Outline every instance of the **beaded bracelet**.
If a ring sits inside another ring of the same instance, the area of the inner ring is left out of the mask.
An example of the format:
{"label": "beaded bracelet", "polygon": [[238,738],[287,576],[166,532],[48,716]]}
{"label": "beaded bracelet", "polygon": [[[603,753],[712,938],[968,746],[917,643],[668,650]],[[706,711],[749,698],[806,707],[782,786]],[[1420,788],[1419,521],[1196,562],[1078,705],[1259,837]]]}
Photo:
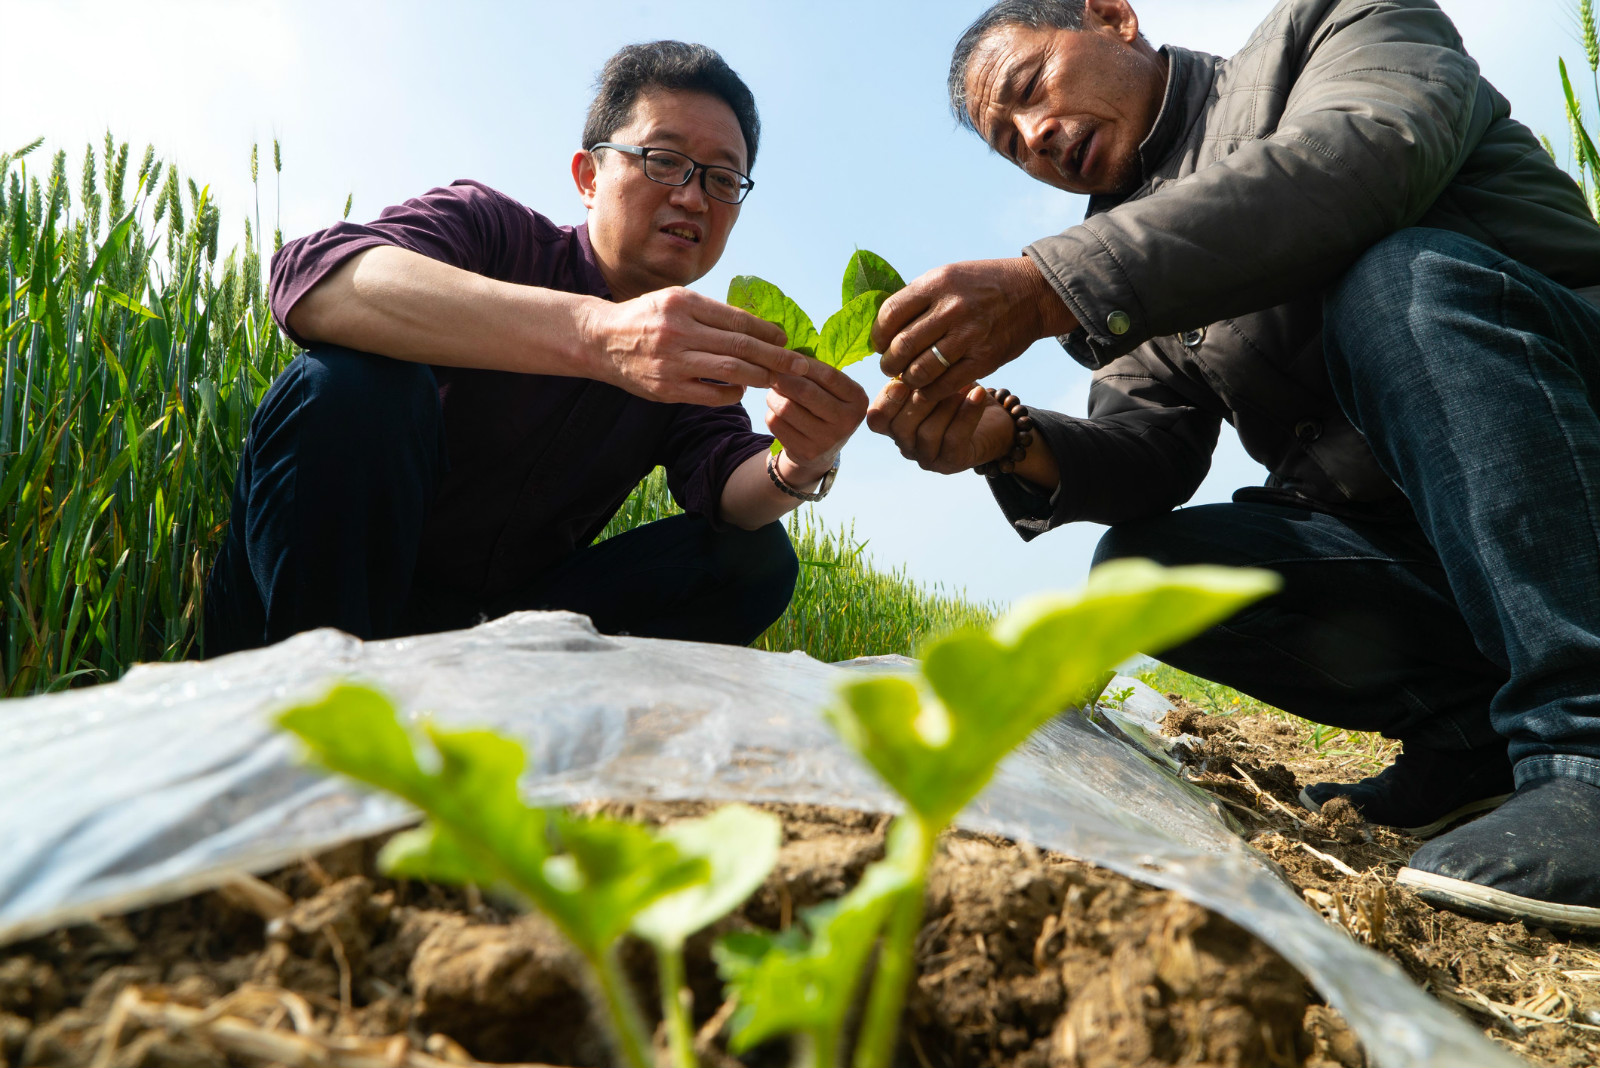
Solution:
{"label": "beaded bracelet", "polygon": [[1014,424],[1014,436],[1012,446],[1006,455],[975,467],[974,471],[986,477],[1013,473],[1016,463],[1023,460],[1034,439],[1034,423],[1028,410],[1016,395],[1005,389],[985,387],[990,397],[998,403],[1012,419]]}

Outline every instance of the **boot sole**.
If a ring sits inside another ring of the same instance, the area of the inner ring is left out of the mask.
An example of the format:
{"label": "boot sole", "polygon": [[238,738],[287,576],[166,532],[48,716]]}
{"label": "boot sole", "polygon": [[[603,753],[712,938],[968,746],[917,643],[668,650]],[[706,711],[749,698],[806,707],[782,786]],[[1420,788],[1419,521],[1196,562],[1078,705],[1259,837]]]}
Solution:
{"label": "boot sole", "polygon": [[1600,931],[1600,908],[1547,902],[1409,867],[1402,867],[1395,881],[1431,904],[1501,922],[1523,922],[1533,926],[1582,932]]}
{"label": "boot sole", "polygon": [[[1466,817],[1494,809],[1511,798],[1514,794],[1506,793],[1476,800],[1463,805],[1427,824],[1416,827],[1406,827],[1388,824],[1380,824],[1418,838],[1431,838],[1452,824]],[[1305,788],[1298,795],[1299,802],[1309,811],[1320,812],[1320,806],[1308,796]]]}

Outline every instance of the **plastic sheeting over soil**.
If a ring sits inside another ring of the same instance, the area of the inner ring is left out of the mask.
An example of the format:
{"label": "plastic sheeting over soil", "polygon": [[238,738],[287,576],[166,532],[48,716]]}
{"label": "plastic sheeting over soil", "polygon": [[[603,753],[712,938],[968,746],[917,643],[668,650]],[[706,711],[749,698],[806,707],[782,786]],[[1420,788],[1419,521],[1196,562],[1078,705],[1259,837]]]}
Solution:
{"label": "plastic sheeting over soil", "polygon": [[[524,740],[534,761],[525,785],[534,800],[563,803],[602,799],[786,801],[892,810],[892,799],[864,766],[843,748],[818,715],[845,671],[796,654],[597,635],[582,616],[525,612],[467,631],[367,644],[330,630],[307,633],[277,646],[204,663],[143,667],[115,685],[0,703],[0,944],[87,917],[171,899],[219,884],[233,871],[268,871],[304,854],[397,828],[416,819],[406,807],[302,767],[291,740],[272,729],[269,716],[289,702],[319,697],[336,677],[362,678],[388,691],[411,718],[493,727]],[[991,786],[958,822],[965,827],[1025,840],[1184,894],[1254,932],[1296,966],[1346,1018],[1379,1065],[1451,1068],[1518,1064],[1412,984],[1397,968],[1328,925],[1228,826],[1212,801],[1144,755],[1137,693],[1111,732],[1075,712],[1056,718],[1005,764]]]}

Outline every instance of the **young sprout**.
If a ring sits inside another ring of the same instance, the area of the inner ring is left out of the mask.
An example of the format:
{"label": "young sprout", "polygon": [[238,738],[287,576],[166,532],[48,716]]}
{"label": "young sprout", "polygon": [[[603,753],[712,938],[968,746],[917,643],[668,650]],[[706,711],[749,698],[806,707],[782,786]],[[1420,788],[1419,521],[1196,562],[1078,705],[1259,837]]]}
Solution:
{"label": "young sprout", "polygon": [[438,766],[428,770],[419,762],[411,735],[398,723],[392,703],[365,686],[340,685],[321,701],[292,709],[279,716],[279,724],[305,741],[314,759],[329,769],[400,796],[422,810],[428,819],[419,827],[395,836],[379,855],[380,866],[392,875],[507,889],[541,910],[575,946],[590,968],[610,1018],[624,1062],[634,1068],[652,1065],[649,1035],[615,956],[618,940],[648,907],[711,876],[712,865],[643,827],[602,817],[582,818],[529,806],[521,800],[517,784],[527,760],[520,744],[488,731],[425,727]]}
{"label": "young sprout", "polygon": [[1163,568],[1142,559],[1110,562],[1092,572],[1085,587],[1076,594],[1035,596],[1020,603],[988,632],[963,630],[934,643],[924,653],[920,680],[882,675],[848,682],[827,715],[844,740],[875,768],[907,805],[903,834],[911,840],[911,883],[895,902],[877,965],[854,1064],[859,1068],[885,1068],[893,1055],[906,986],[911,973],[913,942],[921,921],[924,883],[938,833],[987,785],[1000,761],[1061,709],[1090,700],[1105,686],[1105,669],[1138,652],[1158,653],[1278,588],[1279,579],[1270,572],[1212,567]]}
{"label": "young sprout", "polygon": [[832,1068],[837,1065],[843,1025],[853,1005],[862,972],[887,916],[915,881],[914,854],[919,845],[904,823],[890,829],[886,858],[868,867],[855,888],[839,899],[802,911],[799,924],[782,933],[741,932],[725,935],[712,950],[728,993],[738,1004],[731,1020],[731,1049],[738,1054],[783,1033],[800,1036],[797,1063],[810,1068]]}
{"label": "young sprout", "polygon": [[693,1068],[696,1063],[693,1047],[691,995],[684,981],[683,945],[690,936],[731,912],[760,887],[776,862],[781,842],[781,821],[775,816],[740,805],[727,805],[706,818],[669,823],[657,836],[673,844],[685,856],[703,859],[711,869],[708,881],[689,886],[656,901],[634,917],[630,928],[654,947],[659,963],[661,1004],[674,1068]]}
{"label": "young sprout", "polygon": [[[786,333],[788,347],[841,370],[872,353],[870,329],[883,302],[906,284],[892,266],[874,253],[858,249],[847,264],[841,287],[842,307],[825,322],[819,334],[810,317],[777,286],[756,276],[740,275],[731,280],[726,302],[782,327]],[[775,441],[772,452],[776,453],[782,446]]]}

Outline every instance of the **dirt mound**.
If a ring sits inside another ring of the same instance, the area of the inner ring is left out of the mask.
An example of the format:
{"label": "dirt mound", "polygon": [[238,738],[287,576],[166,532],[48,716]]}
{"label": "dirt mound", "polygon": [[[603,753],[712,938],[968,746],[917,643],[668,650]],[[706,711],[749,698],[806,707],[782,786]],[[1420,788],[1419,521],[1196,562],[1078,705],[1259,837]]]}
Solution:
{"label": "dirt mound", "polygon": [[[473,893],[381,878],[374,872],[375,843],[366,843],[218,892],[60,932],[0,951],[0,1064],[162,1066],[282,1063],[333,1064],[336,1050],[418,1068],[478,1060],[597,1066],[609,1061],[592,1023],[574,955],[537,916],[521,916]],[[1358,1065],[1362,1061],[1349,1033],[1280,957],[1241,929],[1180,897],[1071,860],[987,836],[948,835],[930,879],[927,920],[917,944],[919,976],[907,1006],[903,1062],[935,1066]],[[778,805],[786,838],[775,873],[741,911],[718,927],[789,925],[799,909],[841,894],[882,851],[886,817],[825,808]],[[733,1065],[716,1035],[727,1015],[708,950],[714,931],[690,942],[688,960],[707,1064]],[[704,805],[610,805],[610,813],[656,820],[700,814]],[[647,952],[624,955],[647,1005],[653,978]],[[786,1064],[788,1052],[778,1042],[744,1058],[752,1066]]]}

